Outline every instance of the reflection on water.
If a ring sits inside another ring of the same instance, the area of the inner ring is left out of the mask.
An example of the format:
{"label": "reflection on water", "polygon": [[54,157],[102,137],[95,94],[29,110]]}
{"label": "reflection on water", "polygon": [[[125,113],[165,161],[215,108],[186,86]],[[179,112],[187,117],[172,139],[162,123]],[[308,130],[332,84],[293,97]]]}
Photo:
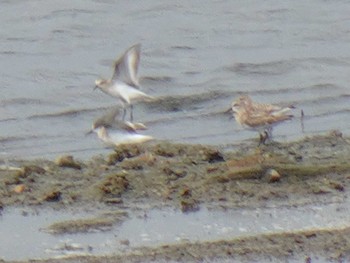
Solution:
{"label": "reflection on water", "polygon": [[[86,0],[44,2],[37,0],[1,1],[0,23],[4,25],[0,33],[0,85],[1,89],[0,106],[0,146],[11,158],[18,157],[26,158],[39,156],[50,157],[69,152],[83,158],[105,151],[96,137],[84,135],[91,125],[92,120],[117,104],[116,100],[93,90],[94,80],[111,71],[112,62],[128,47],[139,42],[143,44],[140,67],[141,84],[146,93],[168,101],[169,107],[140,104],[135,106],[135,119],[146,124],[150,129],[145,133],[155,137],[172,141],[221,145],[225,146],[256,137],[256,134],[242,129],[228,116],[222,113],[240,93],[249,93],[255,101],[292,104],[298,107],[295,115],[299,117],[301,108],[305,114],[304,132],[300,127],[299,119],[279,125],[274,132],[275,140],[286,141],[339,128],[346,136],[350,129],[349,104],[350,60],[348,15],[350,11],[347,1],[323,1],[313,0],[301,3],[293,1],[214,1],[204,0],[199,6],[183,1],[148,1],[141,4],[135,2]],[[177,104],[173,107],[172,97]]]}
{"label": "reflection on water", "polygon": [[132,212],[127,220],[107,231],[93,231],[95,232],[54,235],[44,230],[53,223],[67,220],[96,217],[96,212],[73,212],[46,210],[30,211],[19,209],[5,209],[0,218],[0,244],[0,254],[3,259],[12,260],[40,258],[71,254],[108,254],[127,251],[140,246],[151,246],[167,244],[175,244],[181,242],[212,241],[223,239],[231,239],[237,237],[268,233],[275,233],[289,231],[322,228],[340,228],[348,226],[350,216],[348,212],[350,204],[346,203],[331,203],[326,205],[312,206],[266,208],[250,209],[236,209],[224,211],[214,211],[203,208],[197,212],[186,214],[172,209],[158,210],[153,210],[143,213]]}

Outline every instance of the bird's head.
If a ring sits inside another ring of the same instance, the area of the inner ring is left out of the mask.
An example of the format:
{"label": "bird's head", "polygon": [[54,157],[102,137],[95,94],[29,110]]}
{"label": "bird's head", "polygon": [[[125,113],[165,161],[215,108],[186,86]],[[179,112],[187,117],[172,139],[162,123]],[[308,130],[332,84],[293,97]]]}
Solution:
{"label": "bird's head", "polygon": [[96,80],[95,81],[95,85],[94,90],[98,89],[97,88],[101,89],[106,86],[107,82],[107,80],[102,79],[98,79]]}
{"label": "bird's head", "polygon": [[242,105],[241,104],[239,101],[233,101],[231,105],[231,109],[233,113],[238,113],[240,110]]}

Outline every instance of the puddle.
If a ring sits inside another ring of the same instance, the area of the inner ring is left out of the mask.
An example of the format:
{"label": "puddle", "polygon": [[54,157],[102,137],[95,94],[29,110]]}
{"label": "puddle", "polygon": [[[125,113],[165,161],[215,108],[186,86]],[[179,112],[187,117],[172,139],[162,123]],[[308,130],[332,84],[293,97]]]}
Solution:
{"label": "puddle", "polygon": [[332,203],[326,205],[314,206],[265,208],[251,209],[235,209],[224,211],[215,211],[202,208],[199,212],[185,214],[177,210],[168,209],[162,210],[151,210],[147,212],[129,212],[129,218],[121,224],[117,224],[110,230],[85,233],[64,234],[54,235],[43,230],[52,224],[65,220],[81,219],[95,217],[102,212],[72,212],[48,210],[40,210],[36,211],[17,208],[5,209],[0,217],[0,255],[3,260],[19,260],[45,258],[74,254],[85,254],[98,255],[124,252],[140,246],[153,246],[165,244],[172,244],[185,241],[211,241],[258,234],[317,228],[337,228],[349,225],[350,215],[348,211],[350,205],[346,203]]}

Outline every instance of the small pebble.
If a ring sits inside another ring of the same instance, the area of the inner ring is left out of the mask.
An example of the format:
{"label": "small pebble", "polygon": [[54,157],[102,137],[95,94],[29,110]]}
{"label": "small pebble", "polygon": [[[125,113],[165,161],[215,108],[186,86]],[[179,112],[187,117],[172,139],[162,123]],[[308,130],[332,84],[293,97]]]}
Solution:
{"label": "small pebble", "polygon": [[280,181],[281,177],[281,175],[274,169],[270,169],[266,172],[266,176],[269,182],[272,183]]}
{"label": "small pebble", "polygon": [[20,185],[16,185],[13,190],[15,193],[22,193],[26,188],[24,184],[18,184]]}

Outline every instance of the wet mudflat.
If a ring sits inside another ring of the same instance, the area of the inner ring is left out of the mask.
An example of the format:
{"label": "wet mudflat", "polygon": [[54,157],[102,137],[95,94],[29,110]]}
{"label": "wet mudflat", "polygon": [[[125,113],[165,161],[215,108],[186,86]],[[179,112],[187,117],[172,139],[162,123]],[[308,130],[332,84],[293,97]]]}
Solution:
{"label": "wet mudflat", "polygon": [[[323,136],[307,137],[299,141],[284,143],[272,142],[257,148],[256,140],[244,143],[229,151],[210,146],[156,142],[147,145],[122,147],[111,151],[110,155],[103,155],[84,161],[67,156],[58,157],[55,161],[41,160],[29,161],[9,160],[1,166],[0,177],[1,218],[4,228],[9,217],[14,223],[19,218],[35,221],[35,210],[39,217],[46,214],[50,218],[41,224],[28,223],[48,239],[57,238],[61,240],[59,246],[43,246],[46,254],[41,253],[27,255],[15,256],[2,252],[1,257],[5,260],[13,259],[27,261],[31,259],[46,262],[114,262],[118,261],[135,262],[177,262],[206,260],[222,262],[231,260],[269,262],[284,260],[323,262],[349,259],[349,219],[346,212],[350,205],[347,200],[350,174],[350,139],[342,136],[340,132],[333,132]],[[29,241],[22,246],[40,246],[47,241],[23,238],[21,234],[31,236],[30,232],[15,230],[21,228],[21,222],[17,227],[3,235],[1,242],[9,241],[9,250],[16,245],[15,235]],[[99,248],[97,244],[106,243],[105,248]]]}

